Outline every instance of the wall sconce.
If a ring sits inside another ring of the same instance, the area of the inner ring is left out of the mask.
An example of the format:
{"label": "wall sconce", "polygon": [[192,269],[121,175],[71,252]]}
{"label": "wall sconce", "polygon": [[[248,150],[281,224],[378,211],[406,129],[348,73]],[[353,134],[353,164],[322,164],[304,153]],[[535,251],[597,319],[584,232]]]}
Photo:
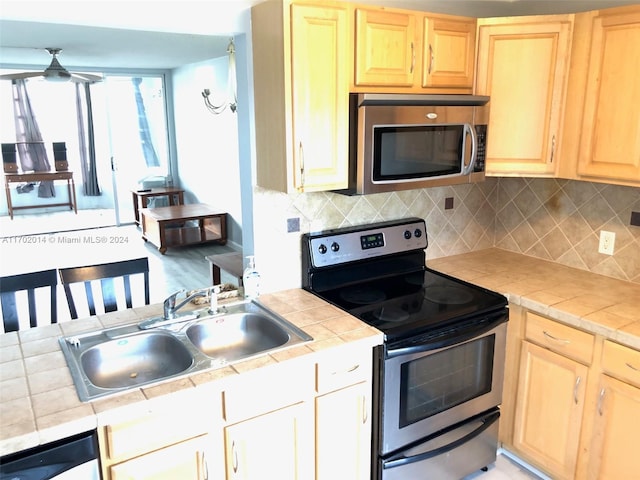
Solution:
{"label": "wall sconce", "polygon": [[205,89],[201,92],[205,105],[209,111],[216,115],[222,113],[228,106],[232,112],[236,112],[237,108],[237,94],[236,73],[235,50],[235,46],[233,42],[233,38],[231,38],[227,50],[229,57],[228,78],[229,100],[219,105],[214,105],[209,98],[211,93],[209,89]]}

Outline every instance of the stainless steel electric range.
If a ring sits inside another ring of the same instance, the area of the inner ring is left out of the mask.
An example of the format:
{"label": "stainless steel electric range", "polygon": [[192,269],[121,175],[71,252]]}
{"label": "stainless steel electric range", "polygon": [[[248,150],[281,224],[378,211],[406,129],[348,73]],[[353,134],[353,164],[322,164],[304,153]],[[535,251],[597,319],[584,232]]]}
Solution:
{"label": "stainless steel electric range", "polygon": [[495,461],[502,389],[508,311],[506,298],[499,294],[432,270],[426,266],[427,231],[424,219],[408,218],[399,220],[344,228],[303,235],[302,255],[303,259],[302,282],[304,288],[383,332],[386,341],[374,351],[372,478],[378,480],[459,479]]}

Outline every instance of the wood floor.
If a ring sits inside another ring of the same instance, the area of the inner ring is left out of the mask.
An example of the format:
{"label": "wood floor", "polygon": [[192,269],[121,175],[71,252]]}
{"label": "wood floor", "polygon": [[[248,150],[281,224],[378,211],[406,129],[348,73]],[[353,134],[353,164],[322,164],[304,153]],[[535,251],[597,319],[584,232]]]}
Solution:
{"label": "wood floor", "polygon": [[[150,274],[151,303],[161,303],[169,294],[182,289],[197,289],[210,285],[210,266],[205,257],[209,255],[234,251],[229,245],[208,244],[168,249],[165,255],[160,254],[155,246],[142,239],[140,229],[133,225],[119,227],[108,227],[43,234],[7,235],[0,230],[0,276],[10,275],[54,268],[95,264],[146,256],[149,260]],[[63,293],[60,288],[58,307],[60,321],[64,321],[68,314]],[[223,277],[223,281],[229,280]]]}

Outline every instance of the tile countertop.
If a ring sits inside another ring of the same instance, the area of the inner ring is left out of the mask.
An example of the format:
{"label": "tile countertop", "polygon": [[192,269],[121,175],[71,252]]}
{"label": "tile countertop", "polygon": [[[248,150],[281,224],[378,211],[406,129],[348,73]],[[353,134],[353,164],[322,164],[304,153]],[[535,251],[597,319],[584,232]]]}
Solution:
{"label": "tile countertop", "polygon": [[549,317],[640,350],[640,285],[565,266],[551,262],[495,248],[427,261],[427,267],[501,293],[507,296],[510,302]]}
{"label": "tile countertop", "polygon": [[354,342],[361,342],[372,347],[382,342],[382,333],[303,290],[294,289],[260,296],[260,302],[306,332],[313,338],[311,342],[223,367],[160,383],[86,403],[79,400],[66,362],[58,344],[58,337],[134,322],[162,313],[162,305],[153,305],[0,335],[0,456],[84,432],[156,406],[174,395],[181,400],[196,400],[188,395],[195,395],[199,387],[215,381],[231,379],[245,372]]}

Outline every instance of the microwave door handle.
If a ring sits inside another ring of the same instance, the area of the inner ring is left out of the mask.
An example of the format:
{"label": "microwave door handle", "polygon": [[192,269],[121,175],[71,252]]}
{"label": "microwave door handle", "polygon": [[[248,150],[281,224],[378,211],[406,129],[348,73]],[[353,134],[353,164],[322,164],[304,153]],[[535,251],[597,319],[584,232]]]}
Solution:
{"label": "microwave door handle", "polygon": [[[406,456],[402,453],[395,455],[384,462],[384,469],[388,469],[426,460],[446,453],[468,442],[481,434],[495,423],[500,418],[500,410],[489,413],[485,416],[477,420],[478,427],[461,437],[453,439],[452,441],[445,445],[440,446],[428,451],[411,456]],[[455,435],[455,431],[449,433]]]}
{"label": "microwave door handle", "polygon": [[472,173],[474,169],[477,155],[477,141],[476,134],[475,130],[473,126],[469,124],[465,124],[464,126],[466,133],[468,133],[471,139],[471,154],[469,164],[463,167],[462,174],[464,175],[468,175]]}

